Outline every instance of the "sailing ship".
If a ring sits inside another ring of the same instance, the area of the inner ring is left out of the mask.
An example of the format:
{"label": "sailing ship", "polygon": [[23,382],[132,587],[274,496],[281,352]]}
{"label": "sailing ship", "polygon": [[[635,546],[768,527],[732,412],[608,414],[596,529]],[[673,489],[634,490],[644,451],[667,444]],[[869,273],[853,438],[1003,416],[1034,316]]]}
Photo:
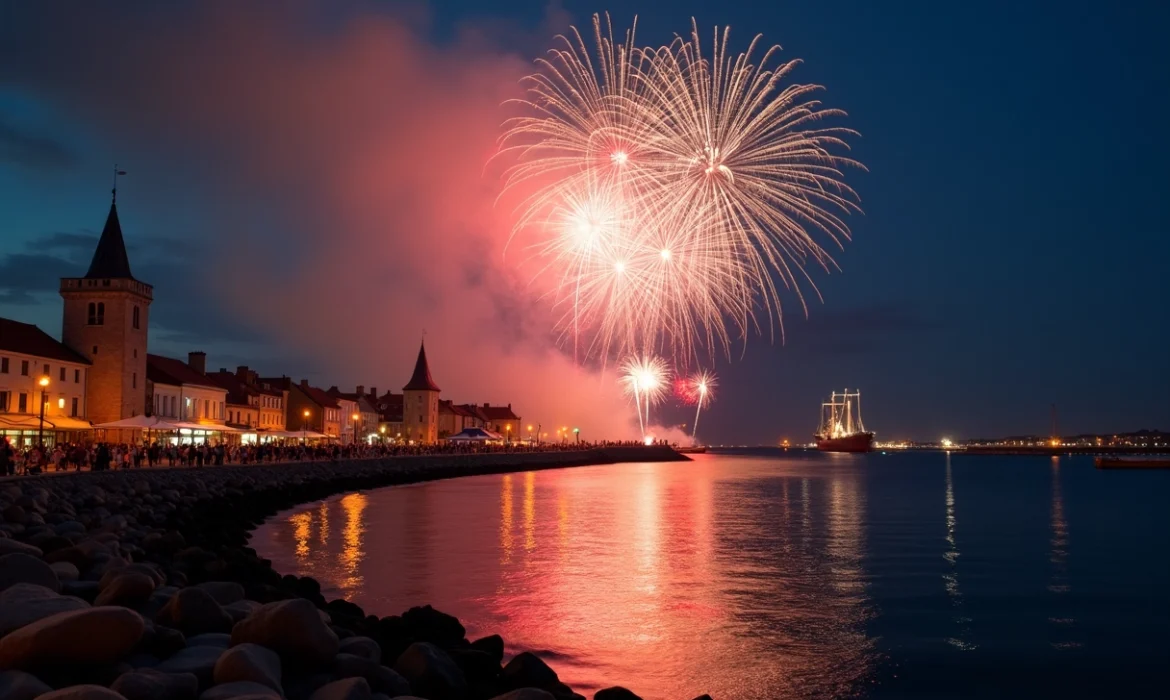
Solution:
{"label": "sailing ship", "polygon": [[820,425],[815,436],[817,448],[822,451],[833,452],[849,452],[854,453],[871,451],[875,433],[865,430],[860,413],[860,391],[851,393],[846,389],[843,393],[833,392],[829,401],[822,404]]}

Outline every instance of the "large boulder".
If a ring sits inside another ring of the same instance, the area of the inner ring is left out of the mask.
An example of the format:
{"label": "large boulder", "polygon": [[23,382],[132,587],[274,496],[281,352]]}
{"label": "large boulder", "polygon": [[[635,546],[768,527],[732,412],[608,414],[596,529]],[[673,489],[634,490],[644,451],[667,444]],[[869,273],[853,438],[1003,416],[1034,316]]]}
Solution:
{"label": "large boulder", "polygon": [[323,668],[331,665],[339,649],[339,638],[322,619],[314,605],[306,599],[294,599],[266,604],[232,628],[232,644],[255,643],[276,651],[284,661],[294,666],[310,668]]}
{"label": "large boulder", "polygon": [[80,577],[80,573],[77,567],[69,562],[63,561],[50,564],[50,568],[53,570],[59,581],[66,582],[77,581]]}
{"label": "large boulder", "polygon": [[157,671],[169,673],[190,673],[196,676],[200,688],[207,688],[212,684],[214,669],[219,658],[224,652],[223,648],[212,646],[189,646],[154,667]]}
{"label": "large boulder", "polygon": [[471,648],[475,650],[484,652],[490,655],[498,664],[502,664],[505,647],[503,639],[500,635],[490,635],[471,642]]}
{"label": "large boulder", "polygon": [[191,673],[166,673],[147,668],[127,672],[118,677],[110,687],[128,700],[196,700],[199,686],[197,677]]}
{"label": "large boulder", "polygon": [[507,689],[532,688],[544,688],[558,684],[559,679],[555,671],[548,666],[543,660],[530,652],[524,652],[512,658],[504,668],[500,676],[501,686]]}
{"label": "large boulder", "polygon": [[100,685],[76,685],[63,688],[42,695],[36,700],[127,700],[121,694]]}
{"label": "large boulder", "polygon": [[231,646],[231,635],[226,633],[207,633],[187,638],[187,646],[211,646],[226,649]]}
{"label": "large boulder", "polygon": [[235,603],[244,599],[245,595],[244,587],[239,583],[227,581],[214,581],[198,584],[196,587],[205,591],[221,605],[226,606]]}
{"label": "large boulder", "polygon": [[342,678],[362,677],[369,683],[371,691],[384,693],[392,697],[409,694],[411,690],[411,686],[401,674],[375,661],[363,657],[350,654],[340,653],[335,659],[333,670],[337,677]]}
{"label": "large boulder", "polygon": [[597,691],[594,696],[594,700],[642,700],[642,698],[626,688],[619,686],[614,686]]}
{"label": "large boulder", "polygon": [[24,552],[14,552],[0,556],[0,592],[19,583],[28,583],[43,586],[55,592],[59,592],[61,587],[60,582],[50,565],[40,558]]}
{"label": "large boulder", "polygon": [[453,616],[436,610],[429,605],[419,607],[414,607],[402,614],[401,619],[407,630],[414,639],[421,641],[430,642],[444,648],[450,648],[459,644],[464,639],[465,629],[458,619]]}
{"label": "large boulder", "polygon": [[134,611],[119,607],[95,607],[56,613],[25,626],[0,639],[0,668],[33,668],[49,664],[57,665],[80,664],[108,664],[118,661],[129,653],[142,637],[145,627],[143,619]]}
{"label": "large boulder", "polygon": [[89,608],[89,602],[70,596],[62,596],[43,586],[26,583],[18,583],[0,593],[0,638],[28,624],[61,612]]}
{"label": "large boulder", "polygon": [[340,640],[339,647],[339,652],[343,654],[350,654],[363,657],[375,662],[381,662],[381,648],[377,641],[368,637],[360,636],[355,636]]}
{"label": "large boulder", "polygon": [[467,693],[468,687],[463,673],[451,658],[433,643],[418,642],[409,646],[397,659],[394,669],[409,682],[414,693],[432,700],[463,700]]}
{"label": "large boulder", "polygon": [[180,589],[156,615],[155,622],[178,629],[188,636],[194,636],[206,633],[226,633],[231,631],[233,622],[231,617],[207,591],[193,587]]}
{"label": "large boulder", "polygon": [[371,688],[364,678],[348,678],[329,683],[319,688],[310,696],[309,700],[371,700]]}
{"label": "large boulder", "polygon": [[155,589],[155,580],[147,574],[133,571],[116,575],[103,587],[94,602],[95,605],[120,605],[128,607],[133,607],[147,601]]}
{"label": "large boulder", "polygon": [[219,658],[214,668],[213,680],[216,685],[242,681],[247,681],[261,684],[283,694],[281,684],[281,664],[279,656],[268,648],[252,643],[244,643],[227,649]]}
{"label": "large boulder", "polygon": [[4,700],[31,700],[51,691],[51,687],[35,676],[22,671],[12,670],[0,672],[0,697]]}
{"label": "large boulder", "polygon": [[242,700],[246,698],[250,700],[260,700],[265,697],[274,700],[281,700],[281,694],[265,685],[244,681],[212,686],[200,695],[199,700]]}
{"label": "large boulder", "polygon": [[0,537],[0,556],[15,553],[22,553],[39,558],[43,556],[43,551],[38,547],[5,537]]}
{"label": "large boulder", "polygon": [[544,690],[535,688],[520,688],[494,697],[492,700],[558,700],[556,696]]}

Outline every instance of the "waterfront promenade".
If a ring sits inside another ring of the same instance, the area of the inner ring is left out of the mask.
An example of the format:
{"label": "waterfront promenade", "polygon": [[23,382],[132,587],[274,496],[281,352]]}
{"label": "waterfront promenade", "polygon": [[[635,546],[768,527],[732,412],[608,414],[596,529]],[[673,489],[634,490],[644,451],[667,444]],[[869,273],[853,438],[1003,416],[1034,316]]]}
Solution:
{"label": "waterfront promenade", "polygon": [[[11,478],[0,486],[0,697],[34,698],[67,687],[59,697],[101,700],[164,698],[219,700],[233,697],[370,700],[414,695],[432,700],[576,700],[582,697],[560,682],[555,671],[530,652],[504,662],[504,642],[498,635],[469,641],[459,620],[425,606],[380,619],[345,600],[326,601],[316,580],[277,573],[247,545],[250,530],[279,510],[341,492],[467,475],[624,462],[686,460],[668,447],[616,446],[574,451],[422,455],[349,460],[63,473]],[[615,689],[596,694],[600,700],[637,697]]]}

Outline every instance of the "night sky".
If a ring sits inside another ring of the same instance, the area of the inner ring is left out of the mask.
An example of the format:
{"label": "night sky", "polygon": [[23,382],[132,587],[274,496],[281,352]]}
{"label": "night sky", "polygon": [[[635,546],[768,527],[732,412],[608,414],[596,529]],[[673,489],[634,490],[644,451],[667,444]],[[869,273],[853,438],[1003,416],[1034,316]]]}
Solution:
{"label": "night sky", "polygon": [[[503,250],[508,214],[492,208],[497,185],[486,163],[517,79],[557,33],[607,7],[574,2],[290,3],[8,3],[0,10],[0,314],[60,332],[57,277],[83,274],[107,211],[113,162],[129,172],[119,185],[119,209],[135,276],[154,285],[151,351],[176,356],[201,348],[212,368],[243,364],[324,384],[401,387],[423,331],[444,399],[515,404],[524,418],[612,433],[628,417],[605,375],[575,369],[550,344],[547,313]],[[662,43],[697,19],[701,27],[729,24],[738,50],[757,32],[805,62],[794,78],[826,86],[825,102],[850,113],[846,124],[862,133],[852,152],[870,171],[849,174],[866,214],[850,219],[855,239],[836,255],[841,273],[813,275],[824,297],[803,317],[793,297],[786,296],[785,340],[755,337],[717,366],[721,392],[701,426],[708,442],[761,443],[810,437],[821,401],[833,389],[861,387],[867,424],[882,439],[1047,433],[1054,402],[1064,433],[1170,427],[1170,215],[1170,137],[1170,4],[1156,1],[814,2],[699,2],[648,0],[609,8],[620,27],[637,11],[641,43]],[[663,419],[689,421],[687,411],[664,409]]]}

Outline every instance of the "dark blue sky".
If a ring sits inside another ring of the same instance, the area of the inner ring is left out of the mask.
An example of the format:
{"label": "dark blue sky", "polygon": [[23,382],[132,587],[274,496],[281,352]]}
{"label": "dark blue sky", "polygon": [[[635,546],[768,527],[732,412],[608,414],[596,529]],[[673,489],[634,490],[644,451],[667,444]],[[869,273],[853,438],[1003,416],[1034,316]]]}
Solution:
{"label": "dark blue sky", "polygon": [[[861,387],[868,425],[883,438],[1046,433],[1051,403],[1058,404],[1063,432],[1169,427],[1170,218],[1167,214],[1170,106],[1170,4],[1162,2],[998,1],[975,3],[903,2],[647,2],[612,9],[620,26],[638,12],[640,40],[655,44],[688,29],[692,14],[702,27],[729,23],[738,48],[757,32],[805,61],[795,78],[825,85],[825,101],[850,113],[847,125],[862,132],[853,153],[870,171],[850,175],[866,213],[851,220],[855,239],[836,257],[842,273],[816,276],[825,303],[812,305],[807,322],[790,303],[785,344],[752,338],[742,359],[720,363],[720,400],[703,419],[710,441],[755,442],[805,438],[815,425],[818,402],[833,389]],[[291,232],[307,218],[298,208],[305,181],[241,197],[231,157],[195,144],[223,145],[238,135],[218,123],[170,120],[175,98],[149,66],[150,36],[165,35],[196,12],[179,5],[120,5],[80,20],[71,6],[5,4],[0,16],[0,314],[60,329],[55,277],[80,272],[108,205],[108,168],[119,159],[129,171],[119,197],[135,272],[158,287],[151,348],[178,355],[199,345],[216,365],[245,361],[331,383],[393,385],[401,372],[376,373],[318,349],[296,349],[213,291],[241,274],[239,251],[219,238],[214,252],[205,245],[223,218],[248,222],[250,256],[266,264],[298,253]],[[440,55],[475,28],[480,51],[532,59],[567,22],[582,24],[604,5],[582,4],[437,2],[407,6],[363,2],[296,9],[273,3],[249,14],[310,45],[370,16],[405,17],[413,37]],[[363,298],[391,323],[403,300],[379,299],[376,284]],[[407,358],[419,331],[409,327],[393,355]],[[308,295],[328,281],[308,275],[302,286]],[[206,84],[207,100],[217,100],[217,84]],[[210,21],[211,33],[231,30]]]}

